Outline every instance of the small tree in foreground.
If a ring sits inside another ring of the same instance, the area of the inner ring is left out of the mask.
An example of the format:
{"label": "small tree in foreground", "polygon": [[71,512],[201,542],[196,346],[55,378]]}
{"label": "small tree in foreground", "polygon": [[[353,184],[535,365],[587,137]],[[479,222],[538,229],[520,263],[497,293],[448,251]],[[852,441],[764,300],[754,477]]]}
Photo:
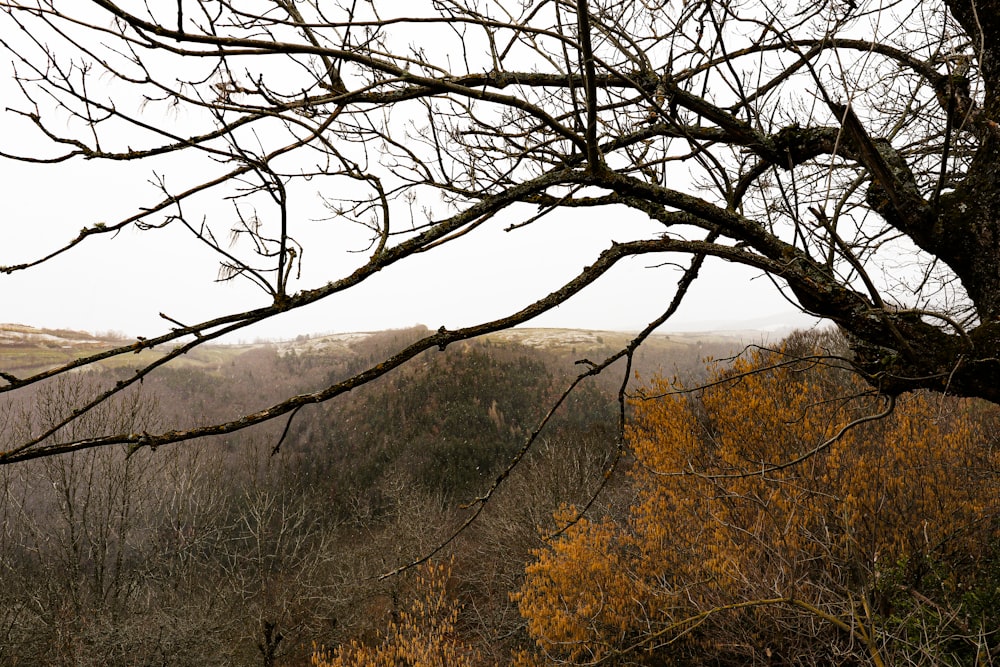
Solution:
{"label": "small tree in foreground", "polygon": [[1000,499],[995,456],[985,444],[980,405],[922,393],[901,398],[892,413],[873,421],[868,403],[874,399],[856,379],[840,370],[771,353],[757,352],[716,373],[712,385],[697,395],[683,394],[669,381],[657,378],[635,402],[635,425],[629,429],[629,442],[636,459],[631,474],[638,495],[625,518],[570,522],[576,513],[555,516],[565,532],[537,552],[517,601],[539,650],[536,660],[545,664],[625,661],[629,664],[973,664],[997,645],[997,509]]}
{"label": "small tree in foreground", "polygon": [[317,650],[312,659],[313,667],[439,667],[443,665],[458,667],[478,667],[484,664],[474,648],[461,639],[457,625],[460,606],[448,593],[447,584],[451,574],[450,566],[432,563],[423,566],[417,579],[415,596],[408,610],[400,612],[398,620],[391,621],[382,640],[378,645],[368,646],[354,641],[333,651]]}

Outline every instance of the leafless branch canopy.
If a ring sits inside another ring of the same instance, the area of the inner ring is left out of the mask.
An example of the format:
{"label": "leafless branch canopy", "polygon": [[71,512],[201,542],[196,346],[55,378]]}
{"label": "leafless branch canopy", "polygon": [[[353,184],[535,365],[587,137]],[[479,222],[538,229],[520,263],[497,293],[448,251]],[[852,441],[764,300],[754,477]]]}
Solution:
{"label": "leafless branch canopy", "polygon": [[[242,429],[340,395],[397,367],[424,350],[523,323],[564,302],[629,256],[715,257],[768,274],[801,310],[832,320],[851,336],[857,369],[889,395],[921,387],[1000,402],[1000,51],[998,7],[960,0],[815,0],[787,5],[752,0],[672,2],[605,0],[437,0],[391,3],[303,0],[135,2],[37,0],[0,3],[0,41],[20,95],[4,101],[8,120],[32,131],[16,149],[0,138],[0,156],[26,162],[125,161],[156,176],[159,196],[122,218],[91,224],[42,255],[0,268],[6,274],[26,272],[103,234],[175,226],[218,257],[221,280],[249,280],[266,294],[267,305],[190,325],[170,320],[166,332],[31,378],[4,372],[0,391],[13,391],[104,358],[172,344],[172,351],[66,416],[64,422],[0,456],[0,464],[114,443],[153,446]],[[348,380],[267,407],[232,422],[154,434],[116,433],[84,441],[53,437],[65,423],[199,344],[360,286],[381,270],[493,225],[516,229],[580,215],[580,209],[600,209],[605,219],[638,215],[662,225],[651,237],[611,244],[566,285],[515,313],[459,331],[440,330]],[[315,283],[301,277],[303,262],[322,265],[330,249],[299,243],[302,205],[319,194],[331,221],[367,229],[371,245],[353,269]],[[204,211],[207,201],[231,201],[237,213],[224,223]],[[166,176],[152,167],[175,153],[186,167]],[[666,289],[665,310],[677,291]]]}

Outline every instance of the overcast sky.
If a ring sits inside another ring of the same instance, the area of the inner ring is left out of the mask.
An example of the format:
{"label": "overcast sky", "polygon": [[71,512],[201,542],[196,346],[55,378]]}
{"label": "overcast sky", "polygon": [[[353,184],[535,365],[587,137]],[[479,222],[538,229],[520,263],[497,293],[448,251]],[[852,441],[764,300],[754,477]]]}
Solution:
{"label": "overcast sky", "polygon": [[[508,315],[566,283],[613,242],[652,237],[660,230],[655,223],[609,209],[574,212],[508,233],[502,229],[517,218],[502,216],[461,239],[383,270],[362,286],[240,333],[240,338],[286,338],[301,334],[379,330],[417,325],[454,328]],[[187,325],[269,303],[266,294],[246,282],[217,283],[218,260],[177,224],[144,232],[129,228],[115,236],[92,236],[69,252],[41,266],[0,277],[4,297],[0,322],[151,337],[170,328],[161,312]],[[30,165],[0,158],[0,184],[3,204],[0,219],[0,266],[33,261],[75,237],[81,228],[104,222],[112,224],[163,198],[150,183],[155,174],[166,174],[173,189],[196,183],[202,166],[184,156],[132,164],[75,160],[57,165]],[[528,324],[536,326],[637,331],[662,312],[672,298],[678,267],[651,265],[666,258],[646,257],[624,261],[602,280],[562,306]],[[808,324],[813,321],[798,314],[765,277],[746,269],[711,260],[681,309],[664,330],[670,331]],[[369,255],[363,230],[324,221],[318,192],[299,191],[292,211],[293,233],[304,245],[302,277],[294,289],[310,289],[347,275]],[[36,155],[52,148],[30,124],[9,113],[0,114],[0,150]],[[203,216],[223,229],[234,216],[233,204],[214,193],[187,212],[194,220]],[[8,105],[24,107],[9,80],[10,66],[0,65],[0,94]]]}
{"label": "overcast sky", "polygon": [[[506,315],[547,294],[580,271],[617,235],[599,222],[509,232],[494,228],[384,270],[362,287],[261,325],[246,336],[289,337],[302,333],[368,331],[422,324],[452,328]],[[152,336],[165,328],[160,311],[186,324],[267,303],[264,293],[245,282],[216,283],[217,266],[210,255],[190,256],[191,240],[169,229],[140,232],[128,230],[114,238],[95,237],[44,266],[1,277],[6,295],[4,321],[34,325]],[[88,179],[87,164],[65,169],[80,180],[75,187],[40,187],[27,170],[5,164],[3,182],[11,185],[19,206],[9,208],[3,219],[3,264],[33,259],[46,247],[73,237],[80,227],[97,222],[81,213],[97,200],[115,197],[115,184]],[[624,262],[608,276],[562,306],[531,323],[538,326],[623,330],[637,330],[659,314],[672,297],[677,268],[652,266],[650,256]],[[745,327],[781,321],[803,323],[765,277],[717,261],[710,264],[667,330]],[[305,266],[328,260],[324,247],[306,247]]]}
{"label": "overcast sky", "polygon": [[[501,219],[469,236],[380,272],[362,287],[249,330],[244,337],[291,337],[301,333],[369,331],[420,324],[453,328],[507,315],[553,290],[582,270],[611,242],[647,236],[657,227],[632,216],[611,221],[607,211],[564,216],[560,222],[505,232]],[[245,282],[216,283],[218,265],[213,255],[200,250],[187,231],[175,227],[158,230],[126,230],[116,236],[95,236],[45,265],[2,277],[5,308],[0,320],[37,326],[152,336],[168,327],[159,312],[188,324],[267,303],[264,293]],[[0,265],[30,261],[74,237],[81,228],[129,214],[139,192],[147,193],[146,202],[156,201],[156,191],[145,183],[153,172],[136,164],[127,169],[105,169],[97,163],[76,161],[54,167],[26,165],[0,159],[4,206]],[[657,259],[649,256],[625,261],[601,281],[530,325],[636,331],[659,314],[672,297],[677,267],[653,267]],[[767,279],[750,270],[710,261],[685,304],[665,330],[693,330],[803,324],[811,321],[796,314]],[[340,234],[318,235],[305,247],[302,289],[348,274],[365,255],[365,236],[342,229]],[[303,211],[301,227],[322,227]],[[229,214],[222,203],[219,215]]]}

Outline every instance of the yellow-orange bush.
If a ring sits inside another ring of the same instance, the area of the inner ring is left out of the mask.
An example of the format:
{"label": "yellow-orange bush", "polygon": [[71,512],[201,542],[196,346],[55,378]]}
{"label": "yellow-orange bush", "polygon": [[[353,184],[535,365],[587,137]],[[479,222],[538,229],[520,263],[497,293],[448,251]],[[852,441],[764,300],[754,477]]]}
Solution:
{"label": "yellow-orange bush", "polygon": [[[901,396],[891,416],[860,424],[796,465],[780,467],[827,442],[848,423],[881,410],[885,401],[866,394],[868,389],[842,370],[802,363],[774,366],[788,357],[759,352],[715,372],[713,381],[728,380],[697,394],[677,394],[667,381],[653,380],[644,399],[633,401],[634,417],[627,436],[636,461],[631,471],[637,498],[621,520],[580,521],[536,555],[516,600],[539,652],[524,664],[561,660],[591,662],[627,650],[639,664],[683,663],[686,655],[738,664],[776,662],[837,664],[843,659],[880,661],[879,652],[892,652],[890,631],[906,634],[899,599],[911,594],[929,602],[943,588],[960,589],[974,559],[984,556],[992,546],[998,491],[994,457],[972,415],[976,404],[924,394]],[[937,563],[950,564],[944,577],[933,573]]]}
{"label": "yellow-orange bush", "polygon": [[432,564],[425,567],[417,582],[418,594],[407,611],[401,612],[399,622],[391,622],[381,644],[370,647],[354,641],[333,651],[319,650],[312,656],[313,667],[440,667],[444,666],[473,667],[481,664],[474,649],[460,639],[456,626],[460,605],[448,595],[446,586],[450,573],[450,566]]}

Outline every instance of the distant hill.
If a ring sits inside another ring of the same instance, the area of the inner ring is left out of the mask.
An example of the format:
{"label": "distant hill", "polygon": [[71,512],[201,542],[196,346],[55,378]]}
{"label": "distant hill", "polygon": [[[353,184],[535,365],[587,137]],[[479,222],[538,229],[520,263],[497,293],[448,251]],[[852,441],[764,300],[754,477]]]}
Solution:
{"label": "distant hill", "polygon": [[[0,370],[19,377],[67,363],[83,356],[131,343],[133,339],[114,333],[98,334],[76,330],[36,328],[25,324],[0,324]],[[212,370],[252,350],[273,349],[280,355],[356,356],[372,339],[392,338],[392,332],[356,332],[318,335],[302,335],[290,340],[232,344],[206,344],[174,362],[175,367],[195,367]],[[481,340],[495,344],[521,346],[562,356],[592,357],[596,362],[600,353],[610,353],[626,345],[635,334],[625,332],[546,328],[515,328],[484,336]],[[755,331],[656,333],[647,340],[639,357],[645,366],[656,368],[680,353],[685,356],[707,349],[706,353],[717,354],[721,350],[732,350],[747,343],[774,342],[772,333]],[[133,355],[125,355],[101,363],[106,367],[133,367],[163,354],[166,347]],[[413,330],[405,330],[407,340],[426,331],[421,326]],[[365,356],[371,358],[373,350],[366,350]]]}
{"label": "distant hill", "polygon": [[9,346],[25,346],[58,347],[67,348],[75,346],[83,346],[106,343],[117,339],[106,336],[100,336],[86,332],[61,329],[42,329],[20,324],[0,324],[0,345]]}
{"label": "distant hill", "polygon": [[[136,342],[135,340],[116,333],[95,334],[76,330],[38,328],[21,324],[0,324],[0,370],[18,376],[25,376],[68,363],[81,357]],[[239,353],[239,348],[232,346],[205,346],[177,360],[176,364],[182,366],[210,366]],[[138,355],[129,354],[101,363],[107,368],[135,365],[163,355],[163,350],[144,351]]]}

